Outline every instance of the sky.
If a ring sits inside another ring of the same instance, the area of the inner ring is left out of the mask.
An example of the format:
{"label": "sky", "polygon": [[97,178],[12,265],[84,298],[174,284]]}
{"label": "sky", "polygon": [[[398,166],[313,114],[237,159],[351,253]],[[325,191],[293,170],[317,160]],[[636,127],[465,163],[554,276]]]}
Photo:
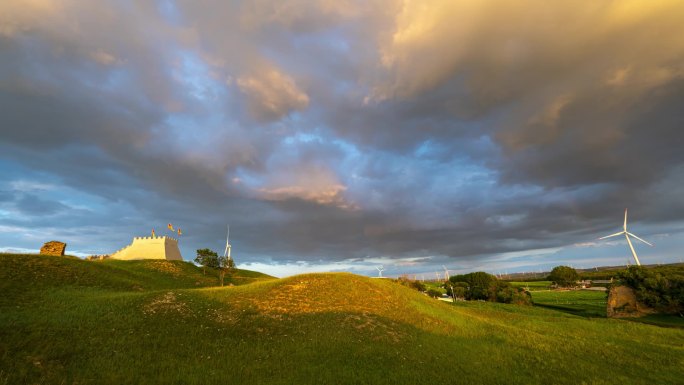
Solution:
{"label": "sky", "polygon": [[185,260],[193,260],[196,249],[209,248],[222,252],[229,223],[233,255],[239,267],[281,276],[318,271],[346,271],[374,276],[382,264],[386,275],[415,274],[430,276],[446,267],[452,273],[482,270],[494,273],[547,270],[561,264],[583,267],[626,264],[632,258],[624,238],[596,239],[621,230],[625,207],[629,209],[629,230],[655,245],[634,244],[643,264],[681,262],[684,239],[684,3],[677,1],[418,0],[138,1],[3,0],[0,4],[0,250],[36,252],[45,241],[60,240],[72,255],[109,254],[129,244],[134,236],[165,235],[167,222],[182,229],[179,245]]}

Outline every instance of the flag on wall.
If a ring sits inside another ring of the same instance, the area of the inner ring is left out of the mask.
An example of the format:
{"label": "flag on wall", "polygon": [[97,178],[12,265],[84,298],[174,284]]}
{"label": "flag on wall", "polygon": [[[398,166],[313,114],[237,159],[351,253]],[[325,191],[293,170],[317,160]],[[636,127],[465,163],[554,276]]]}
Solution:
{"label": "flag on wall", "polygon": [[173,226],[170,222],[167,226],[170,231],[174,231],[174,230]]}
{"label": "flag on wall", "polygon": [[177,233],[180,237],[182,234],[181,229],[179,228],[177,228]]}
{"label": "flag on wall", "polygon": [[153,237],[157,236],[155,235],[155,231],[153,228],[151,232],[152,237]]}

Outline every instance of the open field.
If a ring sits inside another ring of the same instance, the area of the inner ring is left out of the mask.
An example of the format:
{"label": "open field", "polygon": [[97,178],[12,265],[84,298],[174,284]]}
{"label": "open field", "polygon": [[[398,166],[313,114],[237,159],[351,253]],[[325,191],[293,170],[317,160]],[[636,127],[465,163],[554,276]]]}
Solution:
{"label": "open field", "polygon": [[349,274],[310,274],[281,279],[258,278],[254,283],[231,287],[209,287],[200,269],[184,262],[168,262],[150,267],[147,262],[97,263],[57,257],[0,255],[0,384],[116,384],[127,383],[152,384],[415,384],[419,383],[466,384],[680,384],[684,362],[684,330],[618,320],[579,317],[549,309],[478,302],[443,303],[388,280],[375,280]]}
{"label": "open field", "polygon": [[564,290],[562,291],[532,291],[532,298],[535,305],[569,312],[575,314],[588,317],[606,317],[606,310],[607,298],[606,293],[602,291],[580,290]]}
{"label": "open field", "polygon": [[522,282],[510,281],[511,286],[524,288],[529,291],[549,290],[550,286],[552,285],[552,281],[536,281]]}

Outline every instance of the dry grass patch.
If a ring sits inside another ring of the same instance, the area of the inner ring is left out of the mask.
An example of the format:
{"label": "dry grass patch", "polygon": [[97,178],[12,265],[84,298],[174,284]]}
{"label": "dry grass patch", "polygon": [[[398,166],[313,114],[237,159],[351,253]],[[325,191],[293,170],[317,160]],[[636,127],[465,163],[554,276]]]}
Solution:
{"label": "dry grass patch", "polygon": [[162,260],[151,260],[149,261],[145,261],[145,265],[144,265],[146,269],[160,272],[168,274],[175,277],[180,276],[185,274],[178,264],[170,261]]}
{"label": "dry grass patch", "polygon": [[147,315],[152,315],[160,313],[162,314],[167,313],[175,313],[184,316],[188,316],[192,315],[192,311],[185,302],[179,300],[175,292],[169,291],[162,295],[157,297],[143,307],[143,313]]}

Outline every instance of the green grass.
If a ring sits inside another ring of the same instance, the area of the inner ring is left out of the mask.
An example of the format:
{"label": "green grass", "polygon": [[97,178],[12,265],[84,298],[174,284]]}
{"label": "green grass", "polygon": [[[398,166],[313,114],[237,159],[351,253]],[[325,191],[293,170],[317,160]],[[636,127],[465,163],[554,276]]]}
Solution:
{"label": "green grass", "polygon": [[661,326],[670,327],[680,328],[684,329],[684,317],[679,315],[661,314],[651,314],[639,318],[635,318],[629,319],[632,321]]}
{"label": "green grass", "polygon": [[442,294],[446,294],[446,290],[443,286],[445,282],[437,281],[426,281],[422,283],[425,285],[426,291],[430,289],[436,290]]}
{"label": "green grass", "polygon": [[524,288],[530,291],[549,290],[550,286],[552,285],[552,281],[536,281],[522,282],[510,281],[511,286]]}
{"label": "green grass", "polygon": [[605,291],[577,290],[566,290],[562,291],[534,291],[531,293],[534,304],[538,306],[542,306],[572,313],[578,315],[588,317],[606,317],[606,311],[607,299]]}
{"label": "green grass", "polygon": [[143,262],[97,263],[54,257],[0,255],[0,384],[410,384],[427,383],[460,384],[672,384],[680,382],[684,363],[684,330],[596,317],[589,319],[549,309],[477,302],[451,304],[438,301],[388,280],[375,280],[349,274],[310,274],[281,279],[264,279],[233,287],[211,287],[199,268],[179,264],[183,274],[156,270]]}

